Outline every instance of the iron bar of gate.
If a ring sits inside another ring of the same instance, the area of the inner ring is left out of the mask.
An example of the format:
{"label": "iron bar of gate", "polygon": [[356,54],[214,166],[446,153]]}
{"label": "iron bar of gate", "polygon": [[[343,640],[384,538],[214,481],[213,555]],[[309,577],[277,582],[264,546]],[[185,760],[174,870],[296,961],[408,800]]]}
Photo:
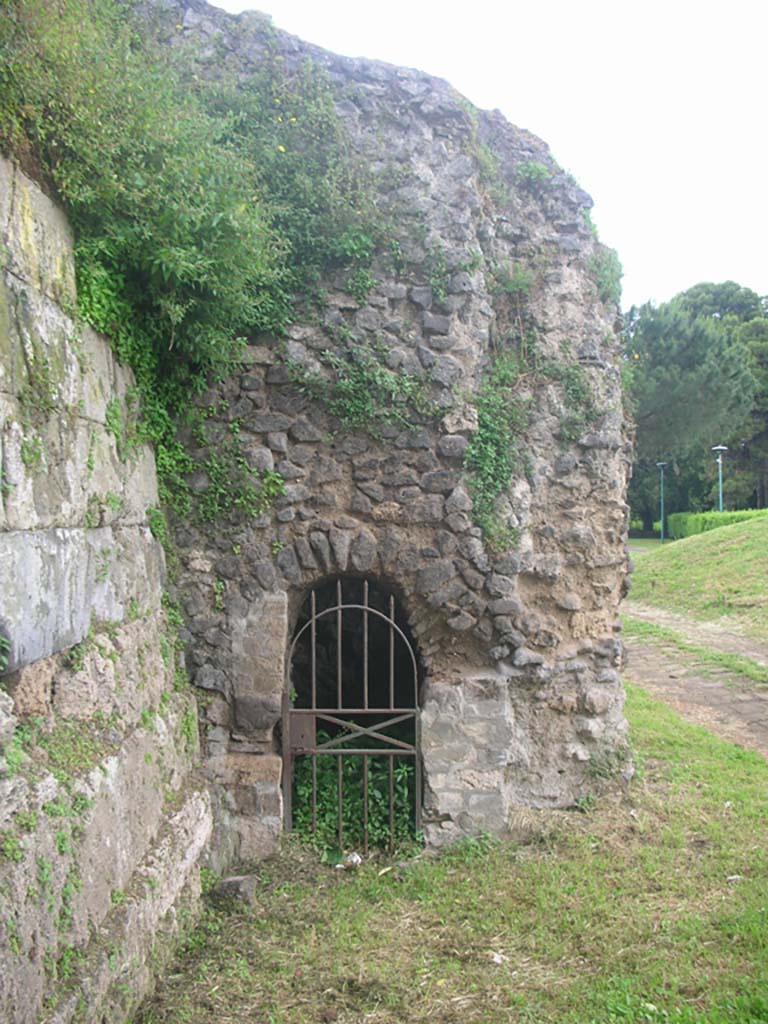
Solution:
{"label": "iron bar of gate", "polygon": [[317,700],[316,685],[316,592],[313,590],[311,594],[311,700],[312,708],[316,707]]}
{"label": "iron bar of gate", "polygon": [[282,781],[283,795],[283,803],[286,826],[289,830],[292,826],[292,790],[293,766],[295,758],[293,750],[289,749],[285,756],[283,768],[283,777]]}
{"label": "iron bar of gate", "polygon": [[314,753],[323,755],[327,754],[332,755],[343,755],[350,754],[359,755],[366,754],[374,756],[399,756],[408,757],[413,756],[416,752],[416,748],[412,746],[405,749],[392,749],[378,748],[374,747],[317,749],[313,750],[297,748],[296,753],[301,756],[305,756]]}
{"label": "iron bar of gate", "polygon": [[417,752],[420,750],[421,728],[420,716],[415,715],[415,725],[414,744],[415,748],[414,767],[414,822],[416,834],[421,831],[421,813],[422,787],[421,768],[419,758]]}
{"label": "iron bar of gate", "polygon": [[339,579],[337,582],[337,701],[339,709],[343,708],[342,667],[342,591],[341,582]]}
{"label": "iron bar of gate", "polygon": [[394,838],[395,834],[394,817],[394,754],[389,759],[389,853],[392,854],[394,850]]}
{"label": "iron bar of gate", "polygon": [[363,618],[363,645],[364,649],[363,658],[363,682],[364,706],[366,710],[369,704],[368,685],[368,583],[366,579],[363,586],[363,603],[364,607]]}
{"label": "iron bar of gate", "polygon": [[[417,670],[416,659],[411,646],[404,632],[391,617],[376,609],[369,606],[368,610],[370,614],[382,619],[389,624],[391,629],[403,640],[409,653],[414,676],[414,687],[417,687]],[[295,636],[289,652],[288,664],[290,665],[297,643],[311,624],[309,619]],[[316,619],[318,620],[339,610],[336,606],[317,612]],[[345,604],[342,609],[359,610],[365,610],[363,605],[353,604]],[[395,636],[391,635],[390,639],[393,642]],[[395,598],[392,598],[392,606]]]}
{"label": "iron bar of gate", "polygon": [[[350,748],[341,745],[346,742],[363,735],[370,736],[375,739],[382,739],[390,747],[396,748],[396,752],[411,753],[416,749],[415,745],[373,732],[367,733],[358,732],[348,737],[342,736],[334,737],[326,743],[308,748],[306,752],[328,753],[336,751],[345,752],[352,752]],[[374,753],[385,748],[371,747],[366,749]],[[296,748],[300,753],[302,748]]]}
{"label": "iron bar of gate", "polygon": [[313,835],[316,834],[317,826],[317,754],[313,752],[312,757],[312,829]]}
{"label": "iron bar of gate", "polygon": [[390,702],[390,709],[394,709],[394,633],[392,626],[395,620],[395,611],[394,596],[390,595],[389,606],[390,615],[389,616],[390,621],[389,632],[389,680]]}
{"label": "iron bar of gate", "polygon": [[[369,846],[369,811],[370,793],[368,760],[370,756],[388,756],[389,808],[389,852],[394,852],[395,836],[394,802],[395,798],[394,756],[414,757],[414,821],[417,832],[421,826],[421,804],[422,782],[419,758],[420,724],[418,713],[418,679],[415,655],[409,641],[395,620],[395,598],[390,594],[388,615],[370,606],[368,582],[364,581],[362,605],[342,604],[342,584],[338,579],[336,588],[337,606],[317,613],[316,592],[312,590],[310,603],[311,617],[294,637],[288,661],[290,667],[296,645],[309,625],[311,633],[311,709],[292,709],[286,695],[284,706],[286,730],[290,745],[286,758],[286,777],[284,784],[286,815],[289,826],[292,818],[291,783],[295,753],[310,754],[312,759],[312,830],[317,831],[317,754],[363,755],[363,843],[366,854]],[[344,708],[343,703],[343,610],[357,609],[363,611],[364,655],[363,684],[363,708]],[[317,709],[316,625],[318,618],[336,612],[337,636],[337,708]],[[369,617],[370,613],[387,622],[389,645],[389,708],[369,708]],[[340,726],[348,732],[330,740],[329,744],[340,744],[362,736],[386,742],[389,748],[357,747],[353,748],[315,743],[306,747],[290,744],[290,715],[308,715]],[[413,673],[413,708],[395,708],[394,649],[395,632],[403,640],[410,656]],[[336,718],[330,712],[347,715],[396,713],[396,717],[370,727],[364,727]],[[405,721],[412,717],[414,721],[414,744],[409,744],[376,731]],[[339,848],[343,850],[343,765],[340,756],[337,761],[337,800],[338,808],[337,835]]]}
{"label": "iron bar of gate", "polygon": [[320,707],[314,708],[290,707],[291,716],[309,716],[321,719],[330,719],[337,715],[376,716],[389,716],[412,715],[418,713],[418,707],[409,706],[373,708],[346,706],[341,708],[335,707]]}
{"label": "iron bar of gate", "polygon": [[312,744],[311,749],[315,749],[319,752],[356,738],[360,736],[364,736],[382,740],[389,745],[408,750],[414,749],[414,745],[379,732],[376,730],[387,728],[415,717],[415,712],[409,712],[387,720],[377,726],[364,727],[352,722],[347,722],[329,714],[312,716],[334,725],[339,725],[348,731],[333,737],[321,744]]}
{"label": "iron bar of gate", "polygon": [[368,819],[369,815],[368,800],[368,755],[364,753],[363,758],[363,840],[364,854],[367,855],[369,842],[368,829]]}
{"label": "iron bar of gate", "polygon": [[411,716],[419,711],[418,707],[371,708],[353,707],[338,708],[334,707],[320,707],[315,709],[307,708],[291,708],[291,714],[295,716],[314,716],[319,719],[324,718],[330,719],[333,715],[339,714],[350,715],[376,715],[393,714]]}
{"label": "iron bar of gate", "polygon": [[340,758],[337,762],[337,780],[338,814],[338,846],[339,850],[343,850],[343,807],[342,762]]}

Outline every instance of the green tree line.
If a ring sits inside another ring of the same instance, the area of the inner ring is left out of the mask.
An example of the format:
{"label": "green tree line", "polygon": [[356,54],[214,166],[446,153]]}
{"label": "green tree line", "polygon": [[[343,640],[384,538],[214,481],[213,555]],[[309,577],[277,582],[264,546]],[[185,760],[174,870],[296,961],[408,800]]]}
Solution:
{"label": "green tree line", "polygon": [[636,427],[635,461],[629,495],[633,517],[642,520],[644,530],[650,532],[659,514],[659,463],[665,461],[665,511],[702,511],[717,505],[717,474],[712,445],[727,444],[724,473],[725,502],[731,508],[768,506],[768,302],[749,289],[731,282],[699,284],[658,306],[633,307],[625,317],[625,366],[628,392]]}

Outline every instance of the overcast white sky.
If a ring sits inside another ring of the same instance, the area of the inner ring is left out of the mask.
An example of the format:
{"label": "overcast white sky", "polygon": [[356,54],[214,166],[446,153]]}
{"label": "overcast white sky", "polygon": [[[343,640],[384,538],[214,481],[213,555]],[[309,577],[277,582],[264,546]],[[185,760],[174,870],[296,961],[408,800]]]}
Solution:
{"label": "overcast white sky", "polygon": [[481,0],[453,5],[449,0],[380,0],[376,4],[347,0],[220,0],[216,5],[233,12],[255,8],[271,15],[275,25],[338,53],[375,58],[420,69],[445,78],[480,108],[498,108],[515,124],[533,131],[549,144],[556,160],[574,175],[595,200],[593,218],[605,242],[617,248],[625,270],[623,305],[662,300],[701,281],[733,280],[768,295],[768,109],[768,3],[764,0],[695,0]]}

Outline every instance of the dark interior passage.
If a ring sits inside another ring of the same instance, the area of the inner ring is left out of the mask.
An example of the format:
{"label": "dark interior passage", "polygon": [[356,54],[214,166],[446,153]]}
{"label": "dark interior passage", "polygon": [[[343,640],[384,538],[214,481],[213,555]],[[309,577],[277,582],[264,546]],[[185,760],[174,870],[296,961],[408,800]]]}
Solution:
{"label": "dark interior passage", "polygon": [[[419,667],[407,622],[399,604],[391,593],[377,582],[354,577],[341,577],[321,583],[307,598],[302,608],[294,635],[298,638],[294,648],[291,669],[294,708],[309,708],[314,707],[329,709],[417,708],[418,702]],[[311,624],[314,604],[314,632]]]}
{"label": "dark interior passage", "polygon": [[295,629],[290,668],[291,704],[284,726],[288,741],[284,787],[288,823],[299,833],[341,850],[349,843],[367,852],[370,846],[394,848],[398,843],[415,838],[420,828],[421,780],[418,743],[419,666],[406,618],[393,594],[378,582],[355,577],[337,577],[318,584],[305,600]]}

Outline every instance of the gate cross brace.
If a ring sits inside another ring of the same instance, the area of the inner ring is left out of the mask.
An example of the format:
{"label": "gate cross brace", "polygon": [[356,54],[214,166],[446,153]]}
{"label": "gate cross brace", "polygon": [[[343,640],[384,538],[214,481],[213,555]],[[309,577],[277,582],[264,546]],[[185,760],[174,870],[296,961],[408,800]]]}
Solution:
{"label": "gate cross brace", "polygon": [[340,744],[359,737],[366,736],[380,740],[391,746],[412,752],[413,746],[377,731],[395,725],[415,716],[413,711],[392,718],[373,726],[366,727],[355,723],[351,724],[330,714],[317,714],[316,717],[326,722],[340,726],[345,732],[314,748],[318,752],[336,747]]}

